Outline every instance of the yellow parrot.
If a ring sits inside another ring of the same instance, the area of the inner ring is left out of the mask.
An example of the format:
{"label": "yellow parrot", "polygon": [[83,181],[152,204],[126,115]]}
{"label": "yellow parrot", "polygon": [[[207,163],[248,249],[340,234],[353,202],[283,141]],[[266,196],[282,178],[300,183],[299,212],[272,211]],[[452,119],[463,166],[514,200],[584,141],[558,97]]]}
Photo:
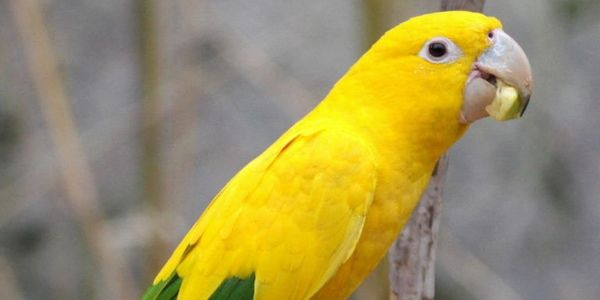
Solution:
{"label": "yellow parrot", "polygon": [[519,117],[527,106],[533,87],[530,65],[521,47],[503,31],[501,23],[495,18],[471,12],[442,12],[415,17],[391,29],[357,61],[316,108],[287,131],[272,145],[235,175],[214,199],[171,256],[142,299],[222,300],[229,299],[281,300],[286,299],[346,299],[381,260],[410,217],[427,185],[437,160],[463,135],[472,122],[490,115],[500,121]]}

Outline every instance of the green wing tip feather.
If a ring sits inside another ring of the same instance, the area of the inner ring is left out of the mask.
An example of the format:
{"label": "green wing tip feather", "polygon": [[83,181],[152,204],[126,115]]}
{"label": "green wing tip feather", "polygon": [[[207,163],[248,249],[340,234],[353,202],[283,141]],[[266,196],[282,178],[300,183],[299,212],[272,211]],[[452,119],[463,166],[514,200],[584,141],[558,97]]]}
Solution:
{"label": "green wing tip feather", "polygon": [[[253,300],[254,290],[255,273],[246,278],[231,277],[222,282],[218,289],[213,294],[210,298],[210,300]],[[142,300],[172,300],[176,299],[182,282],[182,279],[175,273],[168,279],[160,282],[148,289],[142,298]]]}
{"label": "green wing tip feather", "polygon": [[171,300],[176,299],[182,282],[182,279],[175,272],[168,280],[164,280],[149,288],[143,296],[141,300]]}
{"label": "green wing tip feather", "polygon": [[210,300],[252,300],[254,293],[254,287],[255,275],[253,272],[249,277],[245,278],[232,277],[225,280],[213,294],[210,298]]}

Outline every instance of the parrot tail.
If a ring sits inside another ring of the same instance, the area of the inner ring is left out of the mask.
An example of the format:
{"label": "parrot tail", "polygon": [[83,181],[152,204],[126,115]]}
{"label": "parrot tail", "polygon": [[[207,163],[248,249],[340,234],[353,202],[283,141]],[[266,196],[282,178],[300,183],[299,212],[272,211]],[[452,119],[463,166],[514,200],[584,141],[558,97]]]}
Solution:
{"label": "parrot tail", "polygon": [[[212,295],[209,300],[253,300],[254,290],[255,273],[246,278],[231,277],[223,281],[217,290]],[[176,300],[181,286],[182,280],[175,271],[172,276],[167,280],[162,281],[151,287],[146,291],[141,300]]]}
{"label": "parrot tail", "polygon": [[169,300],[176,299],[182,282],[182,280],[175,271],[169,279],[160,282],[154,285],[147,289],[142,298],[142,300]]}

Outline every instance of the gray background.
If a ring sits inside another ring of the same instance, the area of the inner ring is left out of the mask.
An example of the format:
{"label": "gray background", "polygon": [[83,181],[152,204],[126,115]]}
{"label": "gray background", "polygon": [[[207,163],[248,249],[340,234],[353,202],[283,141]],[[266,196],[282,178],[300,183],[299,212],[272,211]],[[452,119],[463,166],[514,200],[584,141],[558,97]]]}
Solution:
{"label": "gray background", "polygon": [[[159,236],[171,250],[226,181],[318,102],[365,49],[365,9],[362,1],[180,0],[159,3],[160,87],[161,96],[159,168],[162,179],[162,210],[153,210],[144,198],[141,137],[147,132],[140,122],[141,88],[138,15],[133,1],[41,0],[52,42],[74,114],[77,130],[96,185],[99,204],[105,216],[101,225],[108,249],[122,260],[120,267],[132,276],[127,284],[135,294],[143,290],[156,270],[147,260],[153,249],[153,236]],[[437,292],[437,299],[596,299],[600,291],[600,181],[600,113],[598,80],[600,41],[599,4],[592,0],[506,1],[488,0],[484,11],[503,20],[506,31],[522,45],[532,62],[536,87],[531,105],[523,119],[503,124],[489,119],[476,124],[452,150],[444,203]],[[56,153],[26,59],[24,46],[8,1],[0,1],[0,299],[100,299],[111,297],[97,264],[65,194]],[[438,1],[393,1],[384,20],[390,27],[414,15],[438,10]],[[385,299],[385,279],[378,276],[355,299]]]}

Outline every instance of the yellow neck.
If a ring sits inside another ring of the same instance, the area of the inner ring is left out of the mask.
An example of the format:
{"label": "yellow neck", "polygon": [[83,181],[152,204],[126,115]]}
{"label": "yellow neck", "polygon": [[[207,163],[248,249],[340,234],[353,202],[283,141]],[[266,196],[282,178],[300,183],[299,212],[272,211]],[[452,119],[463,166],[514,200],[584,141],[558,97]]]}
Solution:
{"label": "yellow neck", "polygon": [[[376,150],[389,153],[381,153],[386,162],[404,168],[406,163],[432,166],[435,162],[466,130],[468,126],[460,124],[458,118],[464,90],[453,81],[464,79],[458,74],[455,79],[436,85],[447,92],[440,97],[438,93],[434,93],[410,84],[414,77],[423,77],[423,80],[432,80],[430,74],[406,74],[399,70],[411,69],[400,66],[412,63],[413,58],[384,59],[385,54],[373,49],[355,64],[347,74],[335,86],[327,97],[315,110],[310,117],[319,119],[328,118],[351,128],[370,141]],[[432,86],[426,84],[420,86]]]}

